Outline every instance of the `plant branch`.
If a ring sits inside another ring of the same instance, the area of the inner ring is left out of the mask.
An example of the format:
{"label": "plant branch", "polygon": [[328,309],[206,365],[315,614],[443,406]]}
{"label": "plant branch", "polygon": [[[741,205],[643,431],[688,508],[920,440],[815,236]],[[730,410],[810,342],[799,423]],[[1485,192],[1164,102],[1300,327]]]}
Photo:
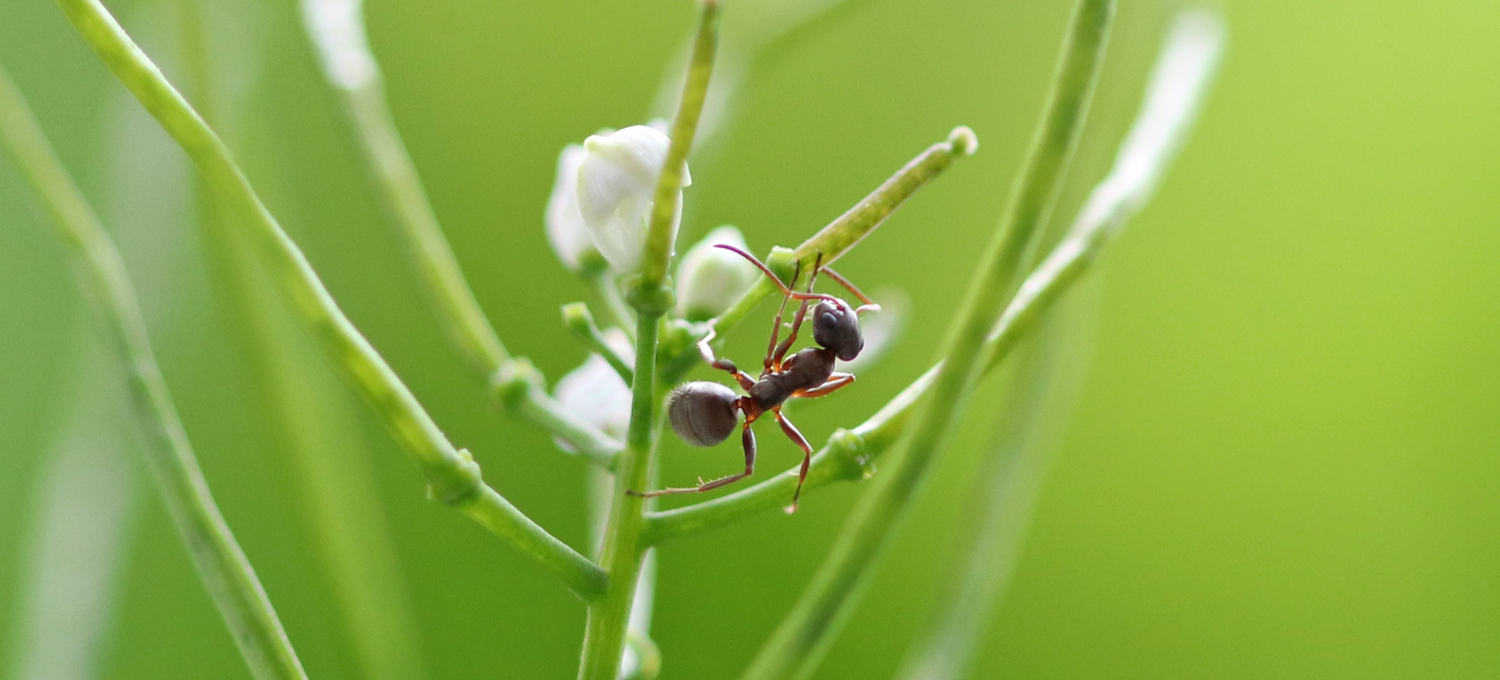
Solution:
{"label": "plant branch", "polygon": [[468,286],[453,250],[446,239],[417,172],[392,117],[385,96],[382,75],[367,43],[360,0],[301,0],[304,25],[320,55],[323,73],[340,97],[381,195],[400,229],[413,266],[419,271],[430,298],[443,310],[439,316],[472,363],[488,374],[511,358]]}
{"label": "plant branch", "polygon": [[[1096,186],[1065,237],[1027,278],[985,341],[984,374],[998,367],[1020,341],[1034,331],[1053,304],[1081,278],[1128,221],[1145,206],[1188,134],[1211,84],[1224,39],[1218,18],[1201,12],[1190,12],[1178,21],[1191,26],[1180,27],[1159,60],[1137,118],[1108,176]],[[918,398],[930,387],[940,364],[931,368],[872,416],[852,430],[837,431],[813,458],[804,494],[837,481],[858,481],[871,476],[876,461],[904,431]],[[796,467],[757,485],[708,501],[671,510],[650,513],[642,541],[650,545],[709,531],[781,506],[795,487]]]}
{"label": "plant branch", "polygon": [[306,679],[305,673],[263,587],[212,498],[154,356],[139,305],[121,257],[96,216],[53,152],[24,99],[5,73],[0,70],[0,139],[49,213],[95,306],[98,317],[113,345],[130,386],[137,420],[146,439],[147,458],[169,511],[197,569],[254,676],[259,679]]}
{"label": "plant branch", "polygon": [[[954,159],[973,154],[978,148],[977,138],[969,128],[961,126],[952,131],[946,141],[934,144],[908,163],[858,203],[801,244],[793,251],[776,251],[768,260],[768,264],[788,281],[797,262],[801,263],[803,271],[810,271],[821,252],[823,265],[831,264],[878,227],[898,208],[919,189],[942,173]],[[738,324],[763,298],[779,290],[773,282],[763,278],[712,323],[722,342],[728,330]]]}
{"label": "plant branch", "polygon": [[1077,141],[1100,68],[1114,7],[1112,0],[1081,0],[1076,8],[1041,126],[1013,191],[1010,209],[986,251],[940,356],[943,362],[929,396],[918,409],[887,473],[876,478],[875,487],[862,496],[846,526],[807,589],[763,647],[744,676],[749,680],[802,677],[812,674],[852,611],[871,573],[962,414],[981,364],[986,337],[1005,307],[1014,278],[1034,232],[1059,191],[1063,171]]}
{"label": "plant branch", "polygon": [[185,150],[229,208],[241,214],[273,276],[333,360],[379,416],[426,479],[430,496],[459,509],[526,552],[586,599],[603,592],[606,578],[601,569],[532,522],[485,484],[471,455],[453,446],[397,375],[345,316],[295,243],[285,234],[231,158],[229,150],[97,0],[57,0],[60,7],[104,63]]}
{"label": "plant branch", "polygon": [[[441,228],[387,104],[380,69],[367,43],[360,0],[301,0],[304,25],[320,55],[324,75],[341,100],[381,196],[394,219],[408,255],[449,334],[471,362],[500,389],[506,389],[505,378],[518,376],[541,379],[509,354],[478,303]],[[532,389],[530,385],[517,385],[505,402],[509,410],[565,440],[598,464],[624,447],[550,398],[544,389]]]}
{"label": "plant branch", "polygon": [[644,524],[648,500],[637,494],[647,489],[662,423],[656,408],[663,395],[657,386],[656,357],[662,320],[672,303],[670,290],[666,285],[666,269],[672,255],[678,200],[685,163],[693,141],[712,70],[718,37],[719,9],[717,0],[703,0],[696,39],[665,162],[658,180],[642,261],[642,272],[628,290],[628,300],[635,309],[637,322],[631,410],[626,449],[616,464],[615,482],[600,560],[609,573],[608,591],[589,605],[579,680],[617,680],[645,548],[641,545],[640,534]]}
{"label": "plant branch", "polygon": [[610,365],[627,385],[633,383],[633,371],[624,358],[609,344],[596,324],[586,303],[578,302],[562,306],[562,313],[565,326],[592,351],[602,356]]}
{"label": "plant branch", "polygon": [[639,287],[643,290],[655,289],[666,279],[676,235],[676,217],[681,212],[680,195],[688,155],[695,137],[713,68],[717,42],[720,10],[718,0],[702,0],[700,20],[678,109],[673,122],[670,136],[671,142],[656,186],[641,268]]}

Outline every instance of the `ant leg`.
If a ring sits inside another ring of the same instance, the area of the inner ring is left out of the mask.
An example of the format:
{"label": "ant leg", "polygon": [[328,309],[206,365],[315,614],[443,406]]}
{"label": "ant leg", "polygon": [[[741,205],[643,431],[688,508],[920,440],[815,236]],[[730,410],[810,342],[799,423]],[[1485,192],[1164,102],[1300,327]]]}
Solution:
{"label": "ant leg", "polygon": [[716,358],[709,344],[716,335],[716,331],[711,325],[708,334],[698,342],[698,348],[705,362],[711,367],[729,372],[736,380],[743,389],[747,390],[756,382],[739,370],[732,360]]}
{"label": "ant leg", "polygon": [[[771,363],[779,371],[782,367],[782,361],[796,338],[807,311],[809,300],[804,299],[801,304],[795,317],[790,333],[783,343],[776,347]],[[818,252],[814,268],[807,285],[807,292],[811,294],[818,272],[821,267],[822,253]]]}
{"label": "ant leg", "polygon": [[698,487],[676,488],[665,488],[660,490],[644,492],[627,491],[628,494],[644,497],[654,497],[673,494],[705,492],[728,485],[752,475],[756,457],[756,443],[753,431],[750,426],[754,419],[747,417],[743,427],[742,442],[745,458],[745,467],[744,472],[701,483]]}
{"label": "ant leg", "polygon": [[810,389],[794,392],[793,396],[799,398],[815,398],[825,396],[845,386],[854,382],[855,378],[853,374],[835,372],[825,383]]}
{"label": "ant leg", "polygon": [[788,514],[793,513],[797,510],[801,490],[809,471],[813,449],[806,439],[788,419],[783,415],[779,407],[773,413],[783,432],[804,451],[804,459],[800,469],[797,487],[791,504],[786,510]]}
{"label": "ant leg", "polygon": [[[761,376],[763,377],[772,370],[773,366],[779,369],[779,355],[773,360],[776,351],[778,337],[786,305],[790,298],[784,296],[775,318],[766,354],[763,363],[763,370]],[[801,263],[797,263],[793,279],[793,286],[800,276]],[[798,315],[799,323],[802,313],[800,309]],[[804,302],[801,308],[805,309],[806,303]],[[792,334],[795,336],[795,327]]]}

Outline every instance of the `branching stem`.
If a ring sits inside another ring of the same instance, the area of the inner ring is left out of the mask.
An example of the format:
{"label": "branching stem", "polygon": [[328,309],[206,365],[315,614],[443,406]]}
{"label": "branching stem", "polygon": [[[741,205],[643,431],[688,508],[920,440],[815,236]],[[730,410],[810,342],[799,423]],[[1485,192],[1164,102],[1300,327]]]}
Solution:
{"label": "branching stem", "polygon": [[640,542],[648,500],[637,494],[647,488],[662,423],[656,408],[663,395],[657,385],[656,357],[659,331],[665,314],[671,307],[671,291],[665,286],[667,269],[672,255],[677,204],[685,163],[694,138],[713,67],[718,36],[719,8],[717,0],[703,0],[691,61],[672,130],[670,146],[656,188],[654,205],[642,260],[642,271],[628,290],[628,299],[637,314],[636,353],[632,387],[632,408],[627,437],[627,447],[616,465],[612,503],[600,559],[609,574],[608,590],[603,597],[589,605],[579,680],[616,680],[626,640],[629,619],[645,548]]}
{"label": "branching stem", "polygon": [[337,366],[376,412],[424,476],[431,497],[458,508],[547,567],[580,596],[589,599],[603,593],[606,577],[599,567],[546,532],[484,483],[478,466],[468,452],[455,448],[396,374],[342,312],[296,244],[285,233],[257,195],[220,139],[131,39],[98,0],[56,0],[92,49],[188,154],[227,206],[241,214],[277,283]]}

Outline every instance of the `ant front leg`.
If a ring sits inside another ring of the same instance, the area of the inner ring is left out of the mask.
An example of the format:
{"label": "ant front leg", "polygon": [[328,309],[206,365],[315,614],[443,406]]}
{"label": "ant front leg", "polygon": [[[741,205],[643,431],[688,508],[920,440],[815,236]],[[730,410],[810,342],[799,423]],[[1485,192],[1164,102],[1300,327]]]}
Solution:
{"label": "ant front leg", "polygon": [[[779,369],[780,356],[776,354],[778,343],[778,338],[784,312],[790,297],[784,296],[773,323],[773,327],[763,365],[762,378],[774,368]],[[792,282],[793,286],[800,276],[801,264],[798,260]],[[805,300],[798,312],[797,318],[799,323],[806,307]],[[792,332],[795,338],[795,325]]]}
{"label": "ant front leg", "polygon": [[798,507],[801,490],[809,471],[813,449],[806,439],[789,420],[782,413],[779,407],[772,412],[785,435],[804,451],[804,459],[800,468],[798,482],[791,505],[786,510],[788,514],[794,513]]}
{"label": "ant front leg", "polygon": [[[795,340],[806,315],[810,300],[805,297],[800,305],[788,337],[779,345],[775,347],[773,356],[769,358],[767,363],[781,371],[783,359]],[[807,294],[812,294],[813,286],[821,266],[822,254],[820,251],[815,259],[815,265],[807,286]],[[780,313],[776,321],[780,324]]]}
{"label": "ant front leg", "polygon": [[698,348],[705,362],[711,367],[729,372],[743,389],[747,390],[756,383],[750,377],[739,370],[732,360],[717,358],[709,344],[716,337],[716,331],[711,325],[709,331],[698,343]]}

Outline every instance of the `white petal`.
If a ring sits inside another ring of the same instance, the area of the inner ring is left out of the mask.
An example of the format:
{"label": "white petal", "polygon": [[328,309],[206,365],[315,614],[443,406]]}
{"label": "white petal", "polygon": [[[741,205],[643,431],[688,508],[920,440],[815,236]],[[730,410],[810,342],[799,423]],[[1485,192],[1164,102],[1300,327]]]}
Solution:
{"label": "white petal", "polygon": [[[624,436],[628,426],[631,402],[630,388],[603,357],[591,353],[581,366],[564,376],[557,384],[555,394],[559,402],[589,423],[594,425],[607,434],[619,438]],[[572,448],[559,441],[559,445],[566,449]]]}
{"label": "white petal", "polygon": [[576,144],[566,146],[559,157],[557,174],[546,212],[546,232],[549,243],[559,258],[568,269],[576,271],[581,268],[583,262],[597,255],[597,249],[584,223],[578,205],[577,180],[586,152],[583,146]]}
{"label": "white petal", "polygon": [[582,219],[599,251],[617,272],[627,272],[637,268],[653,203],[655,186],[671,142],[665,134],[649,126],[637,125],[610,133],[591,136],[584,142],[585,154],[577,179],[578,205]]}

